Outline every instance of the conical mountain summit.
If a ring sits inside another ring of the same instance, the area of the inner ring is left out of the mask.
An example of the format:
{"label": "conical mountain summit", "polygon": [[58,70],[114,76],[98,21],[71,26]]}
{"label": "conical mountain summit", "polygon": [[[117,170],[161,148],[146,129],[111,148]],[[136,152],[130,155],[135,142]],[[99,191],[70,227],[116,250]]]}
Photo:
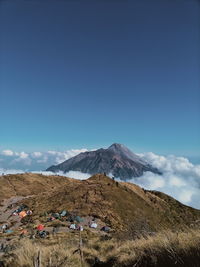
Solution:
{"label": "conical mountain summit", "polygon": [[137,177],[142,176],[144,172],[149,171],[155,173],[160,174],[160,171],[149,164],[143,160],[138,156],[128,149],[128,148],[121,144],[114,143],[106,149],[102,148],[94,151],[84,152],[77,155],[57,165],[54,165],[48,168],[47,171],[57,172],[61,171],[65,173],[71,171],[77,171],[85,173],[93,174],[100,173],[105,173],[124,180],[130,179],[133,177]]}

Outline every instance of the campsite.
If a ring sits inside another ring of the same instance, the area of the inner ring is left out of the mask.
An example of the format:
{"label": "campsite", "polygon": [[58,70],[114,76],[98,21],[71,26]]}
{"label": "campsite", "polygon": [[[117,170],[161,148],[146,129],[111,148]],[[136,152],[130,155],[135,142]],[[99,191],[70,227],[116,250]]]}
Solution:
{"label": "campsite", "polygon": [[0,0],[0,222],[0,267],[200,267],[200,90],[200,0]]}
{"label": "campsite", "polygon": [[[139,266],[160,266],[161,256],[165,257],[165,261],[176,266],[184,260],[184,265],[179,266],[186,266],[188,249],[191,250],[191,258],[195,249],[199,243],[200,211],[185,206],[168,196],[158,192],[148,191],[135,185],[123,182],[117,182],[102,174],[95,175],[88,179],[81,181],[59,176],[46,176],[39,174],[26,173],[15,175],[5,175],[0,178],[0,185],[7,190],[8,199],[2,196],[0,210],[0,245],[1,266],[11,267],[24,266],[37,266],[41,267],[68,266],[120,266],[130,266],[138,261]],[[151,250],[152,260],[147,263],[145,259]],[[115,255],[118,250],[124,250],[124,245],[128,250]],[[129,201],[129,209],[123,209]],[[124,252],[125,259],[121,258]],[[134,249],[129,251],[131,245]],[[173,247],[178,242],[179,246]],[[51,183],[51,188],[47,185]]]}

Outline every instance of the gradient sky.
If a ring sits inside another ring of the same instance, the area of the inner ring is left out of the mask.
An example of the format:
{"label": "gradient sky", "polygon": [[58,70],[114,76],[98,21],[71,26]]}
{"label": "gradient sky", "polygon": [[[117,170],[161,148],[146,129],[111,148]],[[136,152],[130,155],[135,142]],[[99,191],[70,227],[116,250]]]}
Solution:
{"label": "gradient sky", "polygon": [[105,147],[114,142],[124,143],[136,152],[151,151],[156,153],[181,155],[195,157],[200,156],[200,106],[200,86],[199,79],[200,75],[199,38],[200,25],[199,20],[200,2],[193,0],[136,0],[132,1],[106,0],[81,1],[57,0],[0,0],[0,149],[35,150],[78,148],[84,147],[91,148]]}

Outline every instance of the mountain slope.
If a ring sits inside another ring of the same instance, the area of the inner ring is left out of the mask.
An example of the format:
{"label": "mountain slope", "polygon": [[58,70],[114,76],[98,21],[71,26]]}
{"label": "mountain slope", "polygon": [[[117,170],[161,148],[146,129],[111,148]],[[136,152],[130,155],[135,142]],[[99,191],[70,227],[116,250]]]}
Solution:
{"label": "mountain slope", "polygon": [[128,149],[124,146],[120,144],[113,144],[107,149],[99,149],[95,151],[85,152],[67,160],[62,163],[55,166],[52,166],[47,169],[47,171],[57,172],[62,171],[65,173],[69,171],[78,171],[91,174],[100,173],[112,174],[115,177],[119,177],[124,180],[129,179],[133,177],[138,177],[142,175],[146,171],[148,171],[160,174],[158,170],[150,165]]}
{"label": "mountain slope", "polygon": [[[97,218],[109,226],[116,231],[121,231],[129,229],[142,231],[144,229],[148,231],[157,231],[163,229],[177,229],[194,224],[200,220],[200,211],[184,205],[167,195],[157,192],[145,190],[136,185],[124,182],[116,182],[106,176],[98,174],[86,180],[77,180],[59,176],[44,176],[36,174],[19,174],[0,177],[0,185],[3,192],[5,188],[10,195],[6,197],[19,196],[29,196],[29,198],[23,199],[23,204],[27,204],[33,212],[32,218],[46,223],[46,217],[41,217],[41,214],[45,214],[49,211],[59,212],[65,209],[69,211],[70,213],[84,217],[92,216]],[[6,183],[8,177],[10,183]]]}

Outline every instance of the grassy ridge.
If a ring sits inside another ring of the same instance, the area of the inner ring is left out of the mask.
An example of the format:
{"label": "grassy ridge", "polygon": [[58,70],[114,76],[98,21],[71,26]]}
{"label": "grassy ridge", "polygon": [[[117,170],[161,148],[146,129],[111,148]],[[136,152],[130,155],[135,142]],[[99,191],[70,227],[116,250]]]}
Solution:
{"label": "grassy ridge", "polygon": [[166,195],[156,192],[145,190],[133,184],[116,182],[109,178],[101,174],[95,175],[87,180],[82,181],[59,176],[46,176],[35,174],[23,174],[18,175],[11,175],[0,178],[0,187],[2,184],[2,192],[6,192],[3,197],[15,195],[26,196],[32,196],[22,202],[26,204],[33,210],[33,220],[42,219],[40,216],[49,210],[58,211],[64,209],[82,216],[94,216],[100,219],[118,232],[132,225],[137,225],[141,222],[145,227],[151,231],[158,231],[170,228],[182,228],[186,225],[189,226],[200,219],[200,211],[186,206]]}
{"label": "grassy ridge", "polygon": [[[78,215],[86,219],[90,217],[96,217],[99,222],[99,228],[96,232],[85,226],[82,236],[83,245],[81,247],[82,254],[80,254],[80,241],[79,232],[63,231],[55,235],[51,234],[47,239],[29,239],[30,235],[21,239],[19,237],[20,229],[13,224],[13,234],[0,234],[0,243],[7,243],[8,249],[0,254],[0,267],[33,267],[34,260],[40,251],[41,267],[48,267],[83,266],[88,267],[93,266],[152,267],[168,267],[172,266],[195,267],[200,267],[200,211],[184,205],[167,195],[159,192],[145,190],[136,185],[123,182],[117,182],[101,174],[97,174],[86,180],[82,181],[59,176],[46,176],[35,174],[21,174],[17,175],[8,175],[0,177],[0,185],[2,192],[0,199],[2,206],[6,198],[29,197],[19,201],[16,205],[27,204],[34,213],[21,220],[22,228],[32,231],[35,224],[44,223],[45,227],[49,227],[52,223],[47,221],[48,211],[59,212],[64,209],[75,215]],[[100,225],[109,225],[112,231],[108,234],[101,234]],[[67,229],[66,217],[64,221],[58,220],[55,222]],[[12,222],[13,216],[8,219]],[[9,210],[6,204],[5,210]]]}

